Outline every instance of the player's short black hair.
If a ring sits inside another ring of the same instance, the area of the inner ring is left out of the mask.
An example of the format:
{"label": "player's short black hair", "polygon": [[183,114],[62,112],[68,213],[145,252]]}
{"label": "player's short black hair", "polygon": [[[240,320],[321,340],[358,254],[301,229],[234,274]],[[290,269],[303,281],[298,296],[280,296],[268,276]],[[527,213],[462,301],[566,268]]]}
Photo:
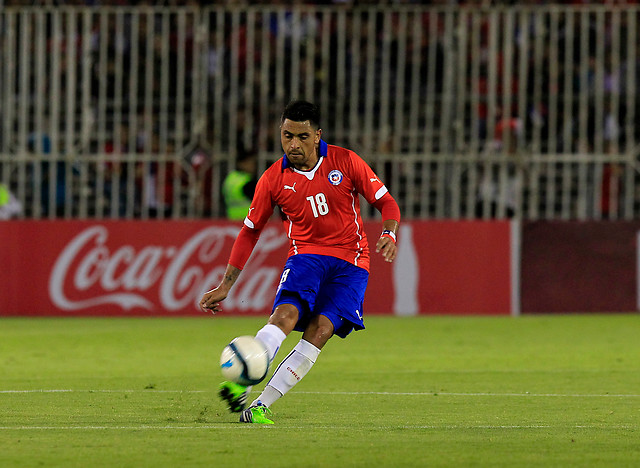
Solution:
{"label": "player's short black hair", "polygon": [[282,114],[281,123],[286,119],[297,122],[303,122],[308,120],[310,122],[311,126],[317,129],[320,128],[320,112],[318,106],[310,102],[302,100],[293,100],[288,103]]}

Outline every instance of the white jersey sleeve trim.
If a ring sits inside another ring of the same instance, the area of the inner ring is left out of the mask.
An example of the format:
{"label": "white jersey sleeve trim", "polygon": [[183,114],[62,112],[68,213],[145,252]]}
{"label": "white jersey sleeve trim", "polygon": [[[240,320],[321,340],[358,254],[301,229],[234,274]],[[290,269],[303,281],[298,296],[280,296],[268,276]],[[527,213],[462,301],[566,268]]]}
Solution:
{"label": "white jersey sleeve trim", "polygon": [[245,217],[244,221],[244,225],[252,229],[255,229],[255,226],[253,222],[246,217]]}
{"label": "white jersey sleeve trim", "polygon": [[388,189],[383,185],[375,194],[375,199],[378,200],[388,192]]}

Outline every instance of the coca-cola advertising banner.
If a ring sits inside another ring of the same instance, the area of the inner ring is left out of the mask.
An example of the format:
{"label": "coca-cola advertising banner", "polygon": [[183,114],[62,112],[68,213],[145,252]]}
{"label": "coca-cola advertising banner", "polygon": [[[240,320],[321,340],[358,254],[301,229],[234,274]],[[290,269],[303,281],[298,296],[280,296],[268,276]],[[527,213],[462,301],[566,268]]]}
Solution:
{"label": "coca-cola advertising banner", "polygon": [[[140,316],[144,315],[175,316],[203,314],[196,305],[203,293],[218,284],[224,272],[233,242],[240,228],[240,224],[221,221],[11,221],[0,223],[0,315],[64,316],[83,315]],[[385,263],[379,254],[371,252],[371,274],[365,304],[367,314],[508,314],[512,312],[513,282],[511,276],[511,231],[509,222],[404,222],[399,233],[399,254],[394,264]],[[288,240],[278,222],[266,226],[246,267],[223,305],[224,314],[252,315],[269,313],[288,250]],[[369,222],[364,226],[373,249],[380,232],[380,222]]]}

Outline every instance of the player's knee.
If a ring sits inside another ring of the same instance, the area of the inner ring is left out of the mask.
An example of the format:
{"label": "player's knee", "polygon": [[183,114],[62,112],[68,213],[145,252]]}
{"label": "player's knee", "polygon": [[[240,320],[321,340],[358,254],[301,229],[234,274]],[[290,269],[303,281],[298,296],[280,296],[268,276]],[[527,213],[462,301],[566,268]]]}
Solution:
{"label": "player's knee", "polygon": [[276,307],[268,322],[277,326],[284,332],[287,336],[294,328],[299,316],[298,310],[293,304],[281,304]]}
{"label": "player's knee", "polygon": [[318,316],[318,318],[310,323],[303,335],[303,339],[314,345],[320,350],[333,335],[334,329],[332,322],[323,316]]}

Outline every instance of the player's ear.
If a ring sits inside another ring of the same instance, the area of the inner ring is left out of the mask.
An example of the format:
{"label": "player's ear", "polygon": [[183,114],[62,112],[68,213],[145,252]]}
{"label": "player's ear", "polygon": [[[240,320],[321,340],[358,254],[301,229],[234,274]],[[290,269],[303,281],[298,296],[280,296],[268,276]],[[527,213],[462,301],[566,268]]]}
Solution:
{"label": "player's ear", "polygon": [[315,138],[315,144],[319,144],[319,143],[321,139],[322,129],[318,128],[316,131]]}

